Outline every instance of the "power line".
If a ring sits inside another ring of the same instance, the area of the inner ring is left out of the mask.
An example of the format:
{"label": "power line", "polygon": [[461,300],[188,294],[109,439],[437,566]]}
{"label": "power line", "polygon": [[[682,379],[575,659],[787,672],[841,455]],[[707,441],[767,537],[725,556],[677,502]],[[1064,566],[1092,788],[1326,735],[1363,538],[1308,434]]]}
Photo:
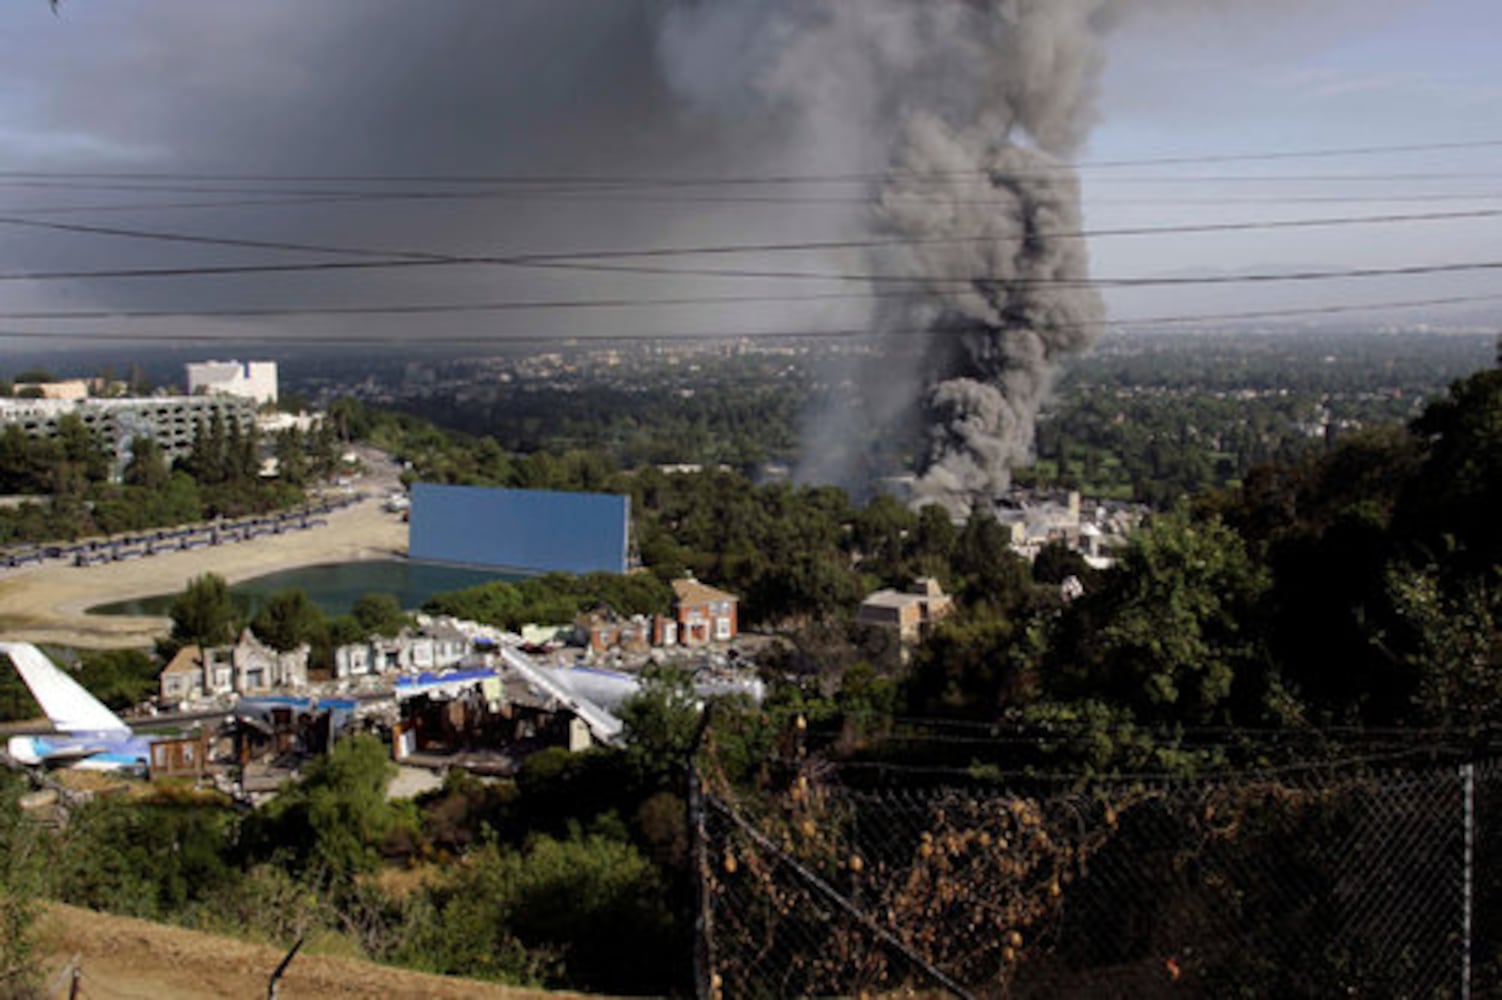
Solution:
{"label": "power line", "polygon": [[[513,257],[478,255],[433,255],[369,261],[333,261],[312,263],[198,266],[0,273],[0,281],[28,281],[189,277],[212,277],[234,275],[348,271],[461,265],[512,266],[582,272],[663,276],[814,281],[930,287],[939,286],[1081,288],[1121,288],[1174,287],[1369,279],[1502,270],[1502,261],[1474,261],[1437,264],[1340,269],[1317,269],[1289,272],[1199,276],[1060,279],[1056,278],[1017,278],[1004,281],[988,275],[949,278],[917,277],[867,273],[676,267],[624,264],[586,263],[571,259],[550,260],[544,255]],[[328,250],[341,253],[360,251]]]}
{"label": "power line", "polygon": [[[372,306],[308,306],[193,309],[109,309],[0,312],[0,320],[72,321],[102,319],[126,320],[184,318],[223,319],[334,316],[393,316],[477,313],[648,308],[872,300],[909,297],[912,290],[871,290],[855,292],[817,293],[802,295],[749,295],[497,301],[463,303],[395,304]],[[1447,297],[1364,304],[1156,317],[1105,321],[1105,326],[1164,325],[1174,323],[1279,318],[1405,308],[1445,306],[1502,301],[1502,295]]]}
{"label": "power line", "polygon": [[[1502,216],[1502,209],[1475,209],[1458,211],[1329,217],[1285,220],[1250,221],[1047,231],[1031,234],[1021,231],[950,237],[893,237],[855,240],[799,241],[752,244],[721,244],[685,247],[666,247],[631,250],[593,250],[509,255],[520,261],[549,261],[720,255],[784,252],[811,252],[958,243],[990,242],[1007,235],[1028,235],[1043,239],[1094,239],[1342,227],[1356,225],[1388,225],[1483,219]],[[119,227],[41,221],[28,218],[0,215],[0,224],[69,233],[259,249],[268,249],[370,256],[411,256],[426,259],[436,255],[426,251],[395,251],[219,237]]]}
{"label": "power line", "polygon": [[254,307],[202,310],[147,309],[143,310],[110,310],[24,311],[0,313],[1,320],[157,319],[178,317],[237,318],[336,315],[424,315],[428,314],[601,309],[842,301],[863,300],[905,296],[908,292],[871,290],[782,296],[770,295],[686,296],[680,297],[497,301],[465,303],[405,304],[379,306],[336,306]]}
{"label": "power line", "polygon": [[[843,182],[861,182],[911,174],[901,171],[855,172],[823,174],[790,174],[744,175],[738,177],[622,175],[401,174],[329,174],[247,173],[196,171],[0,171],[0,179],[69,179],[84,180],[123,179],[143,181],[215,181],[290,183],[412,183],[541,185],[556,184],[600,185],[674,185],[697,186]],[[1306,159],[1491,148],[1502,147],[1502,137],[1466,141],[1359,146],[1226,154],[1198,154],[1154,158],[1059,162],[1056,169],[1081,170]],[[948,176],[985,175],[986,170],[948,172]]]}
{"label": "power line", "polygon": [[[495,332],[471,334],[442,334],[419,339],[423,346],[516,345],[531,343],[575,343],[686,342],[717,340],[795,340],[868,339],[877,341],[893,337],[946,336],[947,332],[930,328],[861,329],[704,331],[678,334],[662,333],[563,334],[557,333]],[[297,346],[330,345],[412,346],[415,340],[408,331],[386,335],[365,333],[347,335],[296,333],[251,336],[242,330],[219,338],[200,333],[18,330],[0,329],[0,338],[205,344],[220,342]],[[1196,323],[1217,323],[1258,319],[1291,318],[1502,301],[1502,295],[1462,296],[1377,303],[1202,314],[1184,314],[1097,322],[1088,324],[1059,324],[1056,329],[1092,329],[1150,327]],[[215,316],[214,312],[192,315]]]}
{"label": "power line", "polygon": [[1144,159],[1084,161],[1075,165],[1079,169],[1111,169],[1122,167],[1173,165],[1199,163],[1247,162],[1380,155],[1399,153],[1428,152],[1502,147],[1502,139],[1482,139],[1456,142],[1420,143],[1343,147],[1233,154],[1202,154]]}
{"label": "power line", "polygon": [[[492,184],[491,189],[482,191],[442,189],[432,191],[371,188],[342,189],[333,187],[306,188],[222,186],[227,183],[258,183],[229,175],[204,178],[212,187],[199,182],[140,181],[92,179],[86,174],[70,180],[67,174],[26,176],[0,175],[0,187],[67,190],[113,190],[161,193],[375,197],[537,197],[547,195],[588,196],[592,199],[602,194],[640,197],[644,191],[839,184],[868,186],[877,182],[897,178],[923,183],[943,183],[971,178],[982,183],[1000,172],[984,170],[958,171],[907,172],[727,178],[672,178],[628,180],[549,178],[523,178],[461,181],[430,178],[390,178],[383,183]],[[1427,171],[1297,174],[1209,174],[1163,173],[1109,178],[1109,183],[1171,184],[1283,183],[1336,184],[1498,179],[1502,172],[1490,171]],[[1008,179],[1056,181],[1065,166],[1005,172]],[[379,178],[351,179],[323,183],[382,183]],[[295,180],[268,178],[259,183],[283,185]],[[320,183],[315,177],[299,183]]]}
{"label": "power line", "polygon": [[[989,276],[943,279],[880,274],[643,266],[598,263],[603,260],[765,252],[776,250],[822,250],[970,241],[995,237],[866,240],[625,250],[597,250],[501,255],[479,254],[445,254],[419,250],[397,250],[219,237],[118,227],[94,226],[0,217],[1,224],[70,232],[192,244],[380,258],[375,260],[263,265],[231,265],[0,274],[0,281],[61,279],[175,277],[330,270],[350,270],[449,265],[480,265],[677,276],[755,278],[913,284],[992,284],[997,280]],[[1008,284],[1033,287],[1153,287],[1381,277],[1497,269],[1502,262],[1470,262],[1449,264],[1265,274],[1163,278],[1015,279]],[[1178,226],[1038,234],[1050,238],[1081,238],[1089,236],[1139,236],[1290,227],[1427,221],[1497,216],[1497,209],[1469,212]]]}
{"label": "power line", "polygon": [[[95,205],[18,206],[3,210],[11,216],[46,216],[63,214],[250,207],[356,206],[405,201],[445,203],[493,199],[536,201],[569,195],[550,192],[372,192],[348,195],[303,193],[280,198],[269,192],[254,192],[266,196],[202,201],[155,202],[149,201]],[[1466,193],[1425,192],[1381,195],[1312,195],[1145,198],[1089,197],[1090,205],[1187,206],[1484,202],[1502,200],[1502,191]],[[701,196],[644,196],[628,195],[631,207],[652,204],[711,204],[723,206],[876,206],[875,196]],[[1008,208],[1011,203],[997,199],[943,199],[914,196],[902,200],[923,203],[943,201],[950,205],[979,208]],[[601,203],[618,200],[614,197],[577,199],[586,202]]]}

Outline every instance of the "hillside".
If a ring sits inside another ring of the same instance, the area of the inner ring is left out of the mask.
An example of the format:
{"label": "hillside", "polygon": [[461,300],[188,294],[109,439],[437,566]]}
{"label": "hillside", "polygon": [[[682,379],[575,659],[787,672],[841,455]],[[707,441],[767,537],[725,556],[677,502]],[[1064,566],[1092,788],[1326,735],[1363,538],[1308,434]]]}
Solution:
{"label": "hillside", "polygon": [[[211,1000],[228,996],[265,996],[269,976],[285,953],[280,949],[50,902],[41,923],[41,955],[49,986],[73,955],[79,955],[82,972],[81,997],[154,1000]],[[354,998],[358,997],[523,1000],[546,998],[553,1000],[575,995],[511,988],[473,980],[427,975],[351,959],[299,953],[281,981],[281,998]],[[66,995],[66,986],[59,983],[59,992],[47,995]]]}

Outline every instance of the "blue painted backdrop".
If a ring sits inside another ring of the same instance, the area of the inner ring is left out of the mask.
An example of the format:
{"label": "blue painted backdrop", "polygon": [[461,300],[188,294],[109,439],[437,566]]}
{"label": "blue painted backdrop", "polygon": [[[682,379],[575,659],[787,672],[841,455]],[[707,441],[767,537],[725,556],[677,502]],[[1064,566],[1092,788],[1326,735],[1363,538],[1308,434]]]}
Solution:
{"label": "blue painted backdrop", "polygon": [[595,571],[624,572],[628,561],[629,497],[619,495],[506,489],[418,483],[411,493],[409,554],[411,559],[537,572],[560,571],[579,573]]}

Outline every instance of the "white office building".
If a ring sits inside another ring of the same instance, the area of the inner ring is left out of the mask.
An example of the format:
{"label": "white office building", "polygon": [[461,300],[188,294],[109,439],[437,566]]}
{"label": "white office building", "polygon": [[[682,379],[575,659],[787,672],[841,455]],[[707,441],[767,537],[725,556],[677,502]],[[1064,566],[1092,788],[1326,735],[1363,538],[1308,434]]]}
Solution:
{"label": "white office building", "polygon": [[185,365],[189,395],[212,394],[232,395],[252,399],[259,405],[276,403],[278,396],[278,378],[276,361],[263,361],[242,363],[237,361],[207,361]]}

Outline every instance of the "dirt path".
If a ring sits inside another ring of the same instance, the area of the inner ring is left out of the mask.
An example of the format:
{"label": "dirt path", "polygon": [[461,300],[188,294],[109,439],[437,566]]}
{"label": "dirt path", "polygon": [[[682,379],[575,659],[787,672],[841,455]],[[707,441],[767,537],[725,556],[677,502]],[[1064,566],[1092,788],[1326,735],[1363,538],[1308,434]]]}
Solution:
{"label": "dirt path", "polygon": [[211,571],[233,582],[288,569],[324,563],[386,558],[407,552],[407,524],[383,509],[379,496],[328,515],[326,526],[208,548],[85,567],[57,563],[0,572],[0,634],[8,639],[89,648],[145,648],[169,628],[166,618],[86,615],[86,609],[103,603],[182,590],[191,578]]}
{"label": "dirt path", "polygon": [[[284,956],[284,950],[49,902],[41,922],[41,949],[47,984],[51,984],[73,956],[79,956],[81,997],[105,1000],[218,1000],[225,997],[265,997],[270,974]],[[427,975],[345,958],[298,954],[281,981],[281,998],[431,998],[435,1000],[490,998],[497,1000],[558,1000],[579,995],[504,987],[478,981]],[[64,978],[51,996],[67,996],[68,980]]]}

